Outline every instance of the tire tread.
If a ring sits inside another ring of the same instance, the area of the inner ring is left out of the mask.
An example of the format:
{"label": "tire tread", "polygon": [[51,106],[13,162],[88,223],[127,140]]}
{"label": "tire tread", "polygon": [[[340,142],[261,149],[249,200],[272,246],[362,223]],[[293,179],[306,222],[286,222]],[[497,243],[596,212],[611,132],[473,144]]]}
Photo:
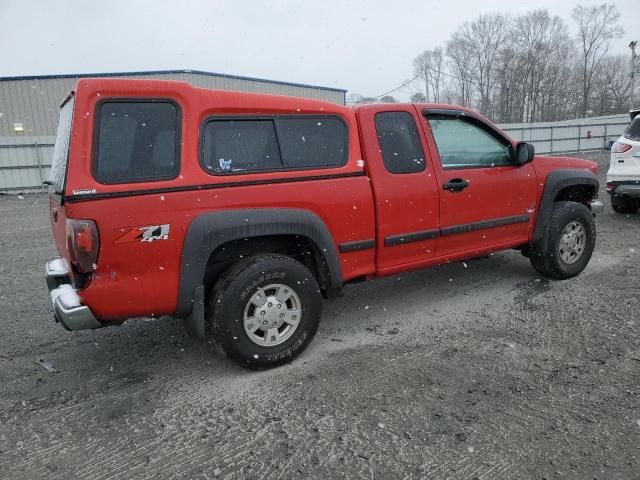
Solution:
{"label": "tire tread", "polygon": [[[568,201],[560,201],[555,203],[542,239],[532,246],[531,251],[530,261],[534,269],[543,276],[553,279],[566,279],[578,275],[586,266],[590,259],[595,243],[596,229],[591,212],[584,204]],[[591,245],[587,245],[588,251],[584,252],[582,258],[578,260],[580,265],[578,269],[565,266],[556,254],[556,242],[563,228],[571,217],[569,213],[573,213],[573,218],[582,220],[586,223],[585,227],[589,230],[588,235]]]}
{"label": "tire tread", "polygon": [[318,285],[312,273],[303,264],[288,256],[277,254],[262,254],[245,258],[235,263],[224,272],[215,284],[211,291],[208,316],[211,324],[211,335],[217,346],[225,353],[228,358],[246,368],[257,369],[270,368],[288,362],[301,353],[313,337],[318,327],[318,321],[314,322],[307,338],[296,350],[276,361],[268,361],[261,359],[257,361],[242,354],[232,345],[232,339],[225,324],[221,313],[215,306],[223,304],[226,295],[235,280],[243,276],[247,270],[266,268],[275,262],[289,264],[292,269],[303,269],[308,276],[309,281],[313,281],[313,288],[319,290]]}

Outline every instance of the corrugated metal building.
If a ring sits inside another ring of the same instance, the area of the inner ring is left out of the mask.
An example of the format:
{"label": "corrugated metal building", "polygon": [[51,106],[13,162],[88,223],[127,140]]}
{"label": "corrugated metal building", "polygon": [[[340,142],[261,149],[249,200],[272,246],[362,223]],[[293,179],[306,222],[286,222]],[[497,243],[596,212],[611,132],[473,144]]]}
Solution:
{"label": "corrugated metal building", "polygon": [[168,71],[111,73],[95,74],[13,77],[0,78],[0,192],[39,190],[43,180],[47,179],[57,129],[59,105],[73,87],[79,77],[115,77],[155,79],[185,81],[197,87],[284,95],[318,99],[344,105],[346,90],[340,89],[189,70],[172,70]]}

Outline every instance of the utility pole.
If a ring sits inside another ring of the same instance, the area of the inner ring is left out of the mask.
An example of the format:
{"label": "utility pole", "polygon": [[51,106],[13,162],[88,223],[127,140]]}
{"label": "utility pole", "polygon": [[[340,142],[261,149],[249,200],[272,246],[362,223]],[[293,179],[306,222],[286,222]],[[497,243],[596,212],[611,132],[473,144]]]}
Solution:
{"label": "utility pole", "polygon": [[425,91],[426,101],[428,104],[430,100],[429,95],[429,75],[430,71],[428,66],[426,64],[424,69],[425,75]]}
{"label": "utility pole", "polygon": [[631,50],[630,83],[630,101],[631,103],[630,108],[632,109],[636,107],[635,102],[635,83],[636,65],[636,61],[637,57],[636,52],[637,41],[633,41],[628,45]]}

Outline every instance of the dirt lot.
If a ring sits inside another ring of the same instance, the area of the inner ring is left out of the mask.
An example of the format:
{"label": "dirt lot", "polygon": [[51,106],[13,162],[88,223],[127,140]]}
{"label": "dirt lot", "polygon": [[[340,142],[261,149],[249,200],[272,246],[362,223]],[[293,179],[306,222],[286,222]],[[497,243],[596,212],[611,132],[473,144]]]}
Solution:
{"label": "dirt lot", "polygon": [[520,253],[509,251],[478,260],[352,286],[336,301],[326,303],[320,330],[310,348],[292,364],[268,372],[249,372],[233,365],[206,345],[188,339],[180,323],[169,319],[128,322],[121,327],[70,333],[53,323],[43,275],[43,263],[56,254],[50,235],[45,196],[0,197],[0,470],[2,478],[101,479],[126,478],[480,478],[576,478],[621,479],[640,478],[640,241],[640,215],[626,216],[612,213],[605,193],[600,193],[608,208],[597,220],[598,236],[596,251],[588,268],[576,279],[553,283],[539,277]]}

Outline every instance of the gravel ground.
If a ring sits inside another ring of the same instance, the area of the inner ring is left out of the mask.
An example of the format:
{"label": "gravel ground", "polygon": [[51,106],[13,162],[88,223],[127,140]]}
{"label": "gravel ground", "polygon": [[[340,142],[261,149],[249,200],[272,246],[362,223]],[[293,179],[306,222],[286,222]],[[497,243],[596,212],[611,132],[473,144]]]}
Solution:
{"label": "gravel ground", "polygon": [[640,301],[638,296],[640,215],[625,216],[612,213],[605,193],[600,194],[608,208],[597,220],[598,244],[590,264],[578,278],[554,283],[539,277],[520,254],[511,250],[490,257],[351,286],[340,299],[326,303],[320,330],[308,350],[290,365],[266,372],[247,372],[221,357],[210,345],[197,343],[185,336],[181,323],[167,319],[130,321],[119,327],[71,333],[54,323],[43,277],[43,263],[56,254],[49,230],[47,199],[42,195],[0,197],[0,471],[3,478],[95,479],[134,478],[378,478],[532,478],[621,479],[640,478]]}

